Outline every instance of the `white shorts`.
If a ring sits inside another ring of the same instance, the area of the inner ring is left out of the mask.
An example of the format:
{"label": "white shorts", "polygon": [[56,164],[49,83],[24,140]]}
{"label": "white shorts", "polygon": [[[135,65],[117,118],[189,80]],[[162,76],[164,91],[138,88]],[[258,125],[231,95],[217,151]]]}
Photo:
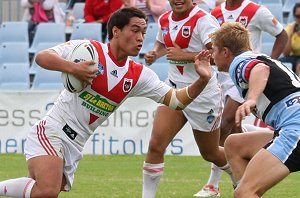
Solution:
{"label": "white shorts", "polygon": [[244,100],[240,95],[236,87],[233,82],[228,73],[222,72],[218,72],[218,77],[217,77],[219,82],[221,86],[222,91],[224,99],[224,102],[228,96],[229,97],[235,101],[239,103],[243,103],[244,101]]}
{"label": "white shorts", "polygon": [[[220,122],[223,109],[222,95],[220,87],[216,78],[216,76],[213,76],[206,87],[195,100],[184,109],[183,112],[188,121],[193,129],[198,130],[204,132],[209,132],[214,130],[220,127]],[[174,82],[167,79],[166,82],[169,85],[174,88],[182,88],[187,86],[190,84]]]}
{"label": "white shorts", "polygon": [[76,171],[78,165],[78,161],[82,158],[82,150],[75,147],[75,144],[70,140],[62,129],[65,125],[65,123],[61,123],[50,117],[46,116],[43,120],[39,121],[31,128],[26,140],[24,150],[26,161],[34,157],[46,155],[58,156],[64,160],[64,168],[63,172],[66,178],[67,183],[63,190],[69,191],[72,186],[74,178],[74,174]]}

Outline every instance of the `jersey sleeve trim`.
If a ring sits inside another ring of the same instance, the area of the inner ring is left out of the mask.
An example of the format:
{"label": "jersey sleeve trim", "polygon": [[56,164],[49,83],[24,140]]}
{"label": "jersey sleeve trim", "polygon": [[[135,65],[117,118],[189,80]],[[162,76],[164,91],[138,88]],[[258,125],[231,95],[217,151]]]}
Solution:
{"label": "jersey sleeve trim", "polygon": [[245,80],[249,81],[250,75],[251,70],[255,67],[254,66],[260,63],[262,63],[264,62],[259,60],[253,59],[255,60],[250,61],[246,67],[244,72]]}

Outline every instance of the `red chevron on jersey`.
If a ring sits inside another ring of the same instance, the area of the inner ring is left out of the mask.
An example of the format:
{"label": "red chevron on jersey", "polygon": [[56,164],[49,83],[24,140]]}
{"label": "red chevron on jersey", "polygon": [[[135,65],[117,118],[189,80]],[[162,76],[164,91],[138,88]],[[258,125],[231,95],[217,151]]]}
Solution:
{"label": "red chevron on jersey", "polygon": [[[176,36],[175,43],[180,46],[181,50],[182,49],[188,48],[190,41],[192,37],[192,33],[194,29],[196,26],[198,20],[202,17],[206,15],[203,11],[199,10],[198,12],[194,14],[191,18],[182,25]],[[164,37],[164,42],[166,47],[174,47],[172,39],[170,33],[170,23],[169,18],[173,11],[169,11],[162,16],[160,20],[161,30],[163,31]],[[183,75],[183,66],[178,65],[176,66],[179,72]]]}
{"label": "red chevron on jersey", "polygon": [[164,38],[165,46],[173,46],[173,43],[170,36],[169,29],[169,22],[168,18],[170,15],[172,11],[169,11],[162,15],[162,16],[159,22],[160,22],[161,28],[162,32],[163,30]]}
{"label": "red chevron on jersey", "polygon": [[[247,27],[253,17],[258,9],[260,8],[260,5],[256,4],[252,2],[249,2],[247,6],[243,9],[239,15],[236,20],[236,22],[240,22],[242,24],[246,27]],[[224,16],[223,12],[227,11],[226,10],[222,10],[221,5],[219,5],[211,11],[211,13],[218,21],[220,25],[226,22]]]}
{"label": "red chevron on jersey", "polygon": [[252,2],[250,2],[242,11],[236,21],[237,22],[239,22],[246,27],[247,27],[249,23],[255,14],[256,12],[260,7],[261,6]]}
{"label": "red chevron on jersey", "polygon": [[183,75],[183,72],[184,66],[176,65],[177,68],[181,75]]}
{"label": "red chevron on jersey", "polygon": [[142,71],[143,67],[142,65],[134,62],[135,61],[130,61],[128,65],[128,67],[129,67],[127,72],[117,85],[112,90],[108,91],[107,67],[104,53],[101,46],[99,42],[92,41],[93,45],[96,46],[99,56],[99,63],[103,65],[104,67],[104,71],[103,75],[99,75],[93,80],[92,89],[98,93],[113,101],[117,103],[120,103],[127,95],[133,87],[134,87],[138,80]]}
{"label": "red chevron on jersey", "polygon": [[[192,33],[194,29],[196,26],[198,20],[202,17],[206,15],[203,11],[199,10],[195,15],[190,18],[186,23],[184,23],[178,32],[177,37],[176,35],[175,43],[181,47],[181,49],[184,49],[188,47],[191,39]],[[172,47],[174,46],[169,32],[170,27],[169,26],[169,22],[168,18],[171,13],[172,12],[168,12],[162,16],[161,20],[160,21],[162,31],[163,29],[164,35],[164,40],[166,47]]]}
{"label": "red chevron on jersey", "polygon": [[[122,102],[123,100],[128,94],[136,84],[141,74],[143,67],[141,64],[138,64],[133,61],[129,61],[128,67],[128,71],[127,72],[119,82],[112,90],[108,91],[107,62],[102,47],[100,43],[95,41],[91,41],[92,44],[96,47],[99,57],[99,64],[103,65],[104,73],[100,75],[99,76],[98,74],[96,78],[94,78],[93,83],[91,87],[94,91],[112,101],[118,104]],[[94,115],[90,115],[90,124],[94,122],[94,121],[98,119],[98,117]]]}
{"label": "red chevron on jersey", "polygon": [[211,11],[211,15],[213,15],[218,21],[220,25],[224,23],[225,22],[221,7],[221,5],[220,5],[216,7]]}

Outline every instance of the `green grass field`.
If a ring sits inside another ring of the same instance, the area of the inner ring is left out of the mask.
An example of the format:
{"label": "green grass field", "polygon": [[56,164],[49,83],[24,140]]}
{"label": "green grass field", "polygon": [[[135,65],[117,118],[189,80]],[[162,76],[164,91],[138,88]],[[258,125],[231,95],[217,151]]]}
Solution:
{"label": "green grass field", "polygon": [[[60,194],[60,198],[140,198],[142,186],[142,166],[145,156],[134,156],[130,155],[124,156],[92,156],[86,155],[80,163],[75,178],[73,189],[69,192]],[[194,193],[196,193],[206,182],[209,174],[210,164],[204,161],[201,157],[171,156],[165,156],[165,172],[158,187],[157,198],[192,198]],[[25,160],[23,155],[2,155],[0,157],[0,180],[18,177],[22,177],[27,175],[27,169]],[[300,198],[300,177],[299,173],[294,173],[272,189],[263,198]],[[224,173],[220,183],[221,193],[221,197],[228,198],[232,197],[233,192],[229,177]]]}

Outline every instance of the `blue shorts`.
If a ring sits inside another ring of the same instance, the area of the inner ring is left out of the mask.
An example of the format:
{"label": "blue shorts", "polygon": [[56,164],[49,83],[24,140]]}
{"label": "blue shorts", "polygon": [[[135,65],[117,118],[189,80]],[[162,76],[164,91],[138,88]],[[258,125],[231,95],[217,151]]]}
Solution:
{"label": "blue shorts", "polygon": [[[299,135],[300,131],[298,130],[297,129],[298,132],[286,130],[281,130],[280,132],[276,131],[275,131],[274,135],[274,139],[270,142],[264,147],[266,149],[270,152],[286,165],[290,172],[295,172],[300,170],[300,154]],[[298,138],[294,138],[296,134],[298,134]]]}
{"label": "blue shorts", "polygon": [[274,105],[271,110],[268,114],[266,118],[268,123],[272,123],[271,125],[275,130],[273,141],[269,143],[264,147],[286,165],[290,172],[295,172],[300,170],[300,142],[299,144],[300,136],[300,92],[291,95],[285,98],[281,101]]}

